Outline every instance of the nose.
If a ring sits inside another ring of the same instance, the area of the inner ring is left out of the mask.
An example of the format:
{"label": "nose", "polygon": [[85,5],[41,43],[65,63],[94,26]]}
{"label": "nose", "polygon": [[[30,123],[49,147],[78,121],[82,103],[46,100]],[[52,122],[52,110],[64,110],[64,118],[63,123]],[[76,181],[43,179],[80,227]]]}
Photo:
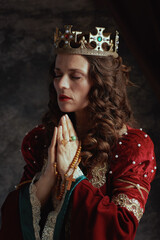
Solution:
{"label": "nose", "polygon": [[59,79],[58,84],[58,85],[60,89],[64,89],[65,87],[65,89],[69,88],[69,77],[65,74]]}

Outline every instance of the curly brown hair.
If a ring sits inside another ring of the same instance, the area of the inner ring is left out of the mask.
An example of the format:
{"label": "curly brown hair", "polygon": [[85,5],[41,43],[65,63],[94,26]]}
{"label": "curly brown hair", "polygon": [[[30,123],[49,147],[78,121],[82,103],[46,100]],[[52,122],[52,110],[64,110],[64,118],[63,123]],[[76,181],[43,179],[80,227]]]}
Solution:
{"label": "curly brown hair", "polygon": [[[119,132],[125,124],[133,126],[134,120],[130,105],[128,101],[126,90],[126,85],[132,85],[129,79],[129,74],[130,68],[123,65],[121,57],[115,58],[111,56],[106,57],[90,56],[84,56],[90,64],[89,71],[89,77],[93,83],[88,96],[89,102],[88,107],[88,111],[90,123],[90,126],[85,137],[81,139],[82,145],[82,161],[81,163],[84,170],[87,169],[88,173],[98,164],[110,163],[112,157],[111,153],[117,142],[120,137]],[[51,82],[49,88],[49,95],[50,99],[48,104],[49,110],[42,119],[42,121],[46,128],[46,144],[50,144],[55,126],[57,126],[61,117],[65,113],[61,111],[58,105],[56,91],[53,85],[54,73],[54,62],[50,69]],[[76,122],[74,113],[67,113],[71,119],[76,130]]]}

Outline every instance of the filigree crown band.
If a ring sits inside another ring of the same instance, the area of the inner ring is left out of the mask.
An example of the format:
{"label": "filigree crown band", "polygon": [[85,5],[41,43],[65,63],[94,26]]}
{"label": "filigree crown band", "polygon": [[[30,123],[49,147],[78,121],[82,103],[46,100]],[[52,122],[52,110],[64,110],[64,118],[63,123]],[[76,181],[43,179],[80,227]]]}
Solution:
{"label": "filigree crown band", "polygon": [[116,30],[115,34],[111,33],[107,33],[105,32],[105,28],[101,27],[96,27],[97,32],[96,36],[91,33],[83,33],[79,31],[72,31],[72,25],[65,25],[64,27],[64,31],[62,33],[57,27],[54,36],[54,40],[55,52],[58,53],[78,54],[83,55],[103,56],[107,56],[111,55],[116,58],[118,55],[119,34]]}

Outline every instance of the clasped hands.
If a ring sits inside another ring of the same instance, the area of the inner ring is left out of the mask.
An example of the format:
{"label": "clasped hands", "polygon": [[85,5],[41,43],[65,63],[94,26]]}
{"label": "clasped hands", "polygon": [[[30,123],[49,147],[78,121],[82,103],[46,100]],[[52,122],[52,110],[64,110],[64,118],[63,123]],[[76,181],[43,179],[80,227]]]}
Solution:
{"label": "clasped hands", "polygon": [[55,176],[55,173],[54,164],[56,160],[57,164],[58,170],[61,175],[62,179],[64,179],[64,175],[67,171],[77,151],[79,143],[78,140],[71,141],[71,137],[76,135],[73,125],[68,115],[65,115],[61,117],[60,122],[58,127],[55,127],[51,144],[48,150],[48,161],[47,166],[45,172],[45,174],[49,175],[52,180]]}
{"label": "clasped hands", "polygon": [[76,141],[70,141],[70,137],[72,136],[76,136],[76,133],[73,126],[71,121],[68,116],[69,115],[64,115],[60,120],[59,126],[55,127],[51,143],[49,148],[48,149],[48,158],[47,165],[44,172],[43,173],[40,177],[38,181],[35,183],[37,191],[36,193],[37,197],[41,203],[42,207],[45,204],[51,193],[54,189],[55,182],[56,180],[55,165],[55,161],[56,161],[59,173],[60,173],[62,180],[64,180],[65,173],[66,173],[69,168],[69,167],[75,156],[78,148],[79,143],[76,139]]}

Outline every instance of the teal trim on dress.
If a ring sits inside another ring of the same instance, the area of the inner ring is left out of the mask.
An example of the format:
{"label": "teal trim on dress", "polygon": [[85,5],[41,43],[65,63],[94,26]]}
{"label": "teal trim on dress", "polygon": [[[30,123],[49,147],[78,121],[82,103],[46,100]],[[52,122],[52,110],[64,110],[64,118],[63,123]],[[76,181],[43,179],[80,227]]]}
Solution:
{"label": "teal trim on dress", "polygon": [[82,180],[87,179],[83,174],[82,176],[78,177],[75,182],[72,182],[72,185],[70,190],[68,191],[67,192],[65,197],[64,202],[60,211],[57,217],[54,233],[54,235],[53,239],[55,240],[59,240],[60,238],[62,228],[65,215],[65,213],[66,213],[69,202],[71,196],[73,191],[75,188]]}
{"label": "teal trim on dress", "polygon": [[23,240],[35,240],[35,238],[33,226],[32,208],[30,201],[30,199],[29,188],[30,184],[26,184],[25,186],[20,189],[19,200],[20,218],[22,234],[23,234]]}

